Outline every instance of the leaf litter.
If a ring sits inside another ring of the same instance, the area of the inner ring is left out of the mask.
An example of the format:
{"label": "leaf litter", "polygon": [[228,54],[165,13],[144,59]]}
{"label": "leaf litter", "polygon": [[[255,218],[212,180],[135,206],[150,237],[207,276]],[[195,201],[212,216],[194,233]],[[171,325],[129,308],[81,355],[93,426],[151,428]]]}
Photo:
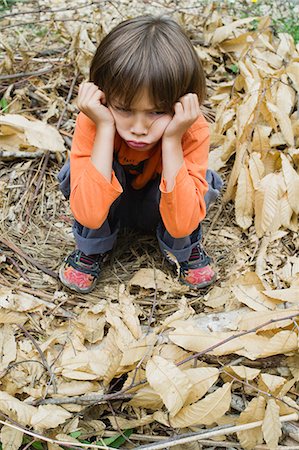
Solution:
{"label": "leaf litter", "polygon": [[[0,251],[0,367],[1,441],[4,448],[19,449],[25,434],[32,433],[33,439],[47,440],[49,450],[63,442],[82,447],[94,443],[105,448],[121,437],[121,448],[258,448],[264,442],[269,449],[299,447],[298,400],[299,367],[298,344],[299,291],[298,218],[299,178],[298,136],[299,48],[288,33],[273,34],[269,17],[236,18],[214,2],[205,8],[189,2],[152,4],[148,2],[86,3],[68,2],[67,6],[58,0],[40,5],[16,3],[12,11],[2,15],[0,77],[3,112],[0,117]],[[214,259],[219,275],[216,286],[199,293],[179,284],[176,276],[157,252],[155,238],[124,231],[95,291],[85,296],[68,292],[57,280],[57,271],[63,258],[73,247],[70,210],[58,189],[56,176],[68,153],[77,112],[76,99],[79,84],[84,78],[97,41],[119,21],[132,15],[155,12],[171,13],[183,24],[203,62],[208,80],[209,97],[203,109],[210,122],[212,137],[210,166],[221,173],[226,183],[223,199],[212,206],[204,223],[204,243]]]}

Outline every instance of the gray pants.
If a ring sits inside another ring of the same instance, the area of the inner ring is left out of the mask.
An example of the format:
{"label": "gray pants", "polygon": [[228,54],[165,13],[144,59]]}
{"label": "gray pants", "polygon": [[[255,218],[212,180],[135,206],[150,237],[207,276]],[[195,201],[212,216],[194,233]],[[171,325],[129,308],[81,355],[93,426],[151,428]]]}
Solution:
{"label": "gray pants", "polygon": [[[150,181],[143,189],[138,190],[132,189],[131,182],[133,176],[125,172],[123,167],[115,160],[112,166],[124,192],[112,204],[107,218],[100,228],[96,229],[90,229],[83,226],[75,220],[73,227],[73,231],[77,246],[77,248],[87,255],[104,253],[112,250],[117,238],[118,233],[120,228],[125,227],[140,229],[146,232],[156,232],[159,245],[162,252],[168,251],[174,255],[180,263],[189,259],[192,250],[201,239],[201,226],[199,223],[197,228],[192,234],[182,238],[175,238],[171,236],[165,228],[161,218],[159,210],[160,192],[159,187],[160,181],[160,177]],[[209,185],[209,189],[205,196],[207,210],[210,205],[218,196],[223,184],[221,179],[215,171],[208,170],[206,178]],[[58,179],[60,184],[60,188],[65,197],[68,199],[70,194],[70,164],[68,160],[59,172]]]}

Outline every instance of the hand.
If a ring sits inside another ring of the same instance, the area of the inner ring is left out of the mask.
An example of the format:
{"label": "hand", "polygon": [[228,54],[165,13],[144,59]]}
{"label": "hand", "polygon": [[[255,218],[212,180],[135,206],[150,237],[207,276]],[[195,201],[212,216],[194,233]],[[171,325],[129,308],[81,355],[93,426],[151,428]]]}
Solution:
{"label": "hand", "polygon": [[174,109],[175,113],[172,119],[164,131],[163,138],[171,138],[181,140],[182,136],[187,130],[197,119],[201,113],[200,109],[197,95],[193,93],[189,93],[181,97],[179,102],[175,103]]}
{"label": "hand", "polygon": [[79,88],[78,98],[77,102],[79,109],[91,119],[95,123],[97,127],[102,126],[115,127],[114,119],[111,113],[106,105],[106,100],[104,92],[99,89],[94,83],[90,82],[83,82]]}

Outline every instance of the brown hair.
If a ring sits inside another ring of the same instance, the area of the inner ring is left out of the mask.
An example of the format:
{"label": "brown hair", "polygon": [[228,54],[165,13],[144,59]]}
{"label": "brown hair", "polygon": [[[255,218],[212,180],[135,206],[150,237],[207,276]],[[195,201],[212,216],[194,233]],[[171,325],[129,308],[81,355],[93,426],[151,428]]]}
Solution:
{"label": "brown hair", "polygon": [[189,39],[178,24],[168,17],[147,15],[123,21],[112,30],[100,43],[92,60],[90,71],[90,81],[94,82],[105,94],[108,104],[115,99],[120,100],[125,107],[129,107],[137,94],[144,88],[148,89],[150,98],[156,108],[162,108],[167,111],[172,111],[174,104],[184,95],[188,93],[197,93],[201,105],[205,97],[206,91],[205,76],[199,59]]}

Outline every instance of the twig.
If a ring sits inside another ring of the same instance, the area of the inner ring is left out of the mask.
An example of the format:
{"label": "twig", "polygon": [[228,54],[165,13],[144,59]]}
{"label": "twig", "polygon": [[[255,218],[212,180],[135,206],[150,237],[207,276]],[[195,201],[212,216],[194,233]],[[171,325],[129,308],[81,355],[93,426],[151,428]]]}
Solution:
{"label": "twig", "polygon": [[30,204],[27,211],[26,216],[24,227],[25,231],[28,226],[28,225],[33,208],[35,205],[35,200],[40,189],[40,186],[42,181],[49,161],[50,156],[50,152],[48,149],[43,156],[44,159],[38,179],[36,185]]}
{"label": "twig", "polygon": [[[14,259],[7,255],[5,255],[6,258],[8,262],[9,262],[15,267],[17,271],[21,276],[24,280],[25,280],[30,284],[31,282],[29,278],[27,277],[18,264]],[[0,252],[2,252],[1,250],[0,248]]]}
{"label": "twig", "polygon": [[[221,435],[225,435],[232,434],[237,432],[251,429],[259,427],[263,424],[263,420],[259,420],[261,421],[252,422],[245,424],[234,426],[230,426],[224,427],[220,429],[214,430],[213,429],[206,432],[193,433],[193,434],[187,437],[175,437],[168,440],[163,440],[162,443],[156,443],[137,447],[136,450],[164,450],[165,448],[172,447],[176,445],[182,445],[187,443],[196,441],[201,442],[201,439],[207,439]],[[279,419],[281,423],[287,421],[298,420],[299,416],[296,412],[285,416],[281,416]]]}
{"label": "twig", "polygon": [[44,367],[43,363],[41,361],[35,360],[22,360],[24,361],[20,361],[9,364],[1,373],[0,371],[0,379],[6,376],[9,371],[15,367],[22,364],[27,363],[37,363],[43,366]]}
{"label": "twig", "polygon": [[57,130],[59,130],[65,113],[68,105],[71,99],[76,82],[79,74],[77,70],[76,72],[73,79],[67,96],[63,110],[56,125]]}
{"label": "twig", "polygon": [[[35,20],[37,21],[29,22],[24,22],[16,23],[2,27],[1,31],[3,31],[6,29],[14,28],[24,26],[30,25],[34,25],[36,26],[38,24],[48,22],[63,22],[61,23],[68,22],[78,22],[78,20],[77,18],[73,19],[74,18],[68,19],[56,19],[50,18],[52,19]],[[86,20],[80,19],[80,23],[84,23],[93,24],[94,26],[94,22]]]}
{"label": "twig", "polygon": [[24,72],[12,74],[2,75],[0,75],[0,80],[7,80],[17,78],[21,78],[33,76],[37,76],[50,72],[54,69],[54,66],[51,66],[46,68],[30,72]]}
{"label": "twig", "polygon": [[113,417],[115,421],[115,424],[117,428],[118,433],[125,439],[125,441],[129,443],[134,445],[132,441],[125,435],[119,426],[117,419],[117,417],[113,408],[109,400],[107,403],[109,408],[112,413]]}
{"label": "twig", "polygon": [[29,262],[34,266],[41,270],[41,271],[54,278],[54,279],[58,279],[58,274],[50,269],[47,268],[43,266],[43,265],[36,261],[30,256],[25,253],[14,244],[14,243],[10,242],[4,238],[0,237],[0,242],[22,257]]}
{"label": "twig", "polygon": [[62,441],[49,438],[38,433],[33,432],[22,426],[13,424],[0,420],[0,423],[7,426],[11,428],[22,432],[27,435],[34,437],[35,439],[47,442],[54,444],[61,445],[67,447],[91,448],[93,448],[101,450],[109,450],[109,449],[113,450],[113,448],[112,447],[90,444],[81,443],[77,443]]}
{"label": "twig", "polygon": [[65,404],[73,404],[88,405],[94,403],[103,403],[108,401],[117,400],[128,400],[132,399],[133,395],[129,394],[123,394],[123,390],[112,394],[96,395],[98,394],[92,395],[76,396],[70,397],[52,398],[35,400],[31,402],[28,402],[28,404],[36,405],[53,404],[58,404],[56,405]]}
{"label": "twig", "polygon": [[222,211],[223,207],[223,204],[222,201],[216,213],[213,218],[211,223],[204,235],[203,244],[204,245],[205,245],[208,239],[208,237],[213,229],[216,222],[217,222],[220,215]]}
{"label": "twig", "polygon": [[232,340],[243,336],[257,331],[258,330],[270,324],[286,320],[292,319],[298,316],[299,316],[299,312],[292,314],[283,318],[276,319],[272,319],[249,330],[241,332],[237,334],[235,334],[219,342],[200,352],[194,354],[177,363],[177,366],[184,364],[189,361],[199,357],[219,347]]}
{"label": "twig", "polygon": [[157,288],[156,271],[154,266],[153,265],[154,281],[155,285],[155,289],[153,301],[151,310],[150,315],[148,320],[148,324],[146,333],[146,337],[148,335],[150,331],[154,313],[156,308],[157,302]]}
{"label": "twig", "polygon": [[52,381],[53,386],[53,390],[55,394],[57,393],[57,389],[56,378],[47,361],[44,354],[34,338],[33,337],[22,325],[18,324],[15,325],[20,329],[21,329],[28,339],[30,339],[33,344],[37,350],[41,358],[43,364],[45,368],[48,372],[50,376],[49,385]]}
{"label": "twig", "polygon": [[235,381],[248,387],[260,393],[269,398],[274,398],[274,399],[279,401],[289,407],[295,409],[293,410],[299,411],[299,406],[297,407],[294,406],[287,403],[287,401],[286,401],[281,398],[274,395],[273,394],[262,390],[241,379],[234,376],[225,370],[224,369],[220,371],[223,373],[224,373]]}
{"label": "twig", "polygon": [[20,15],[25,15],[30,14],[30,15],[34,14],[47,13],[53,14],[53,13],[80,9],[88,7],[94,5],[99,5],[97,4],[101,2],[99,1],[92,1],[92,2],[85,4],[81,5],[77,5],[70,7],[54,9],[44,8],[38,8],[34,10],[16,12],[12,13],[8,13],[1,16],[0,15],[0,19],[3,19],[9,17]]}

